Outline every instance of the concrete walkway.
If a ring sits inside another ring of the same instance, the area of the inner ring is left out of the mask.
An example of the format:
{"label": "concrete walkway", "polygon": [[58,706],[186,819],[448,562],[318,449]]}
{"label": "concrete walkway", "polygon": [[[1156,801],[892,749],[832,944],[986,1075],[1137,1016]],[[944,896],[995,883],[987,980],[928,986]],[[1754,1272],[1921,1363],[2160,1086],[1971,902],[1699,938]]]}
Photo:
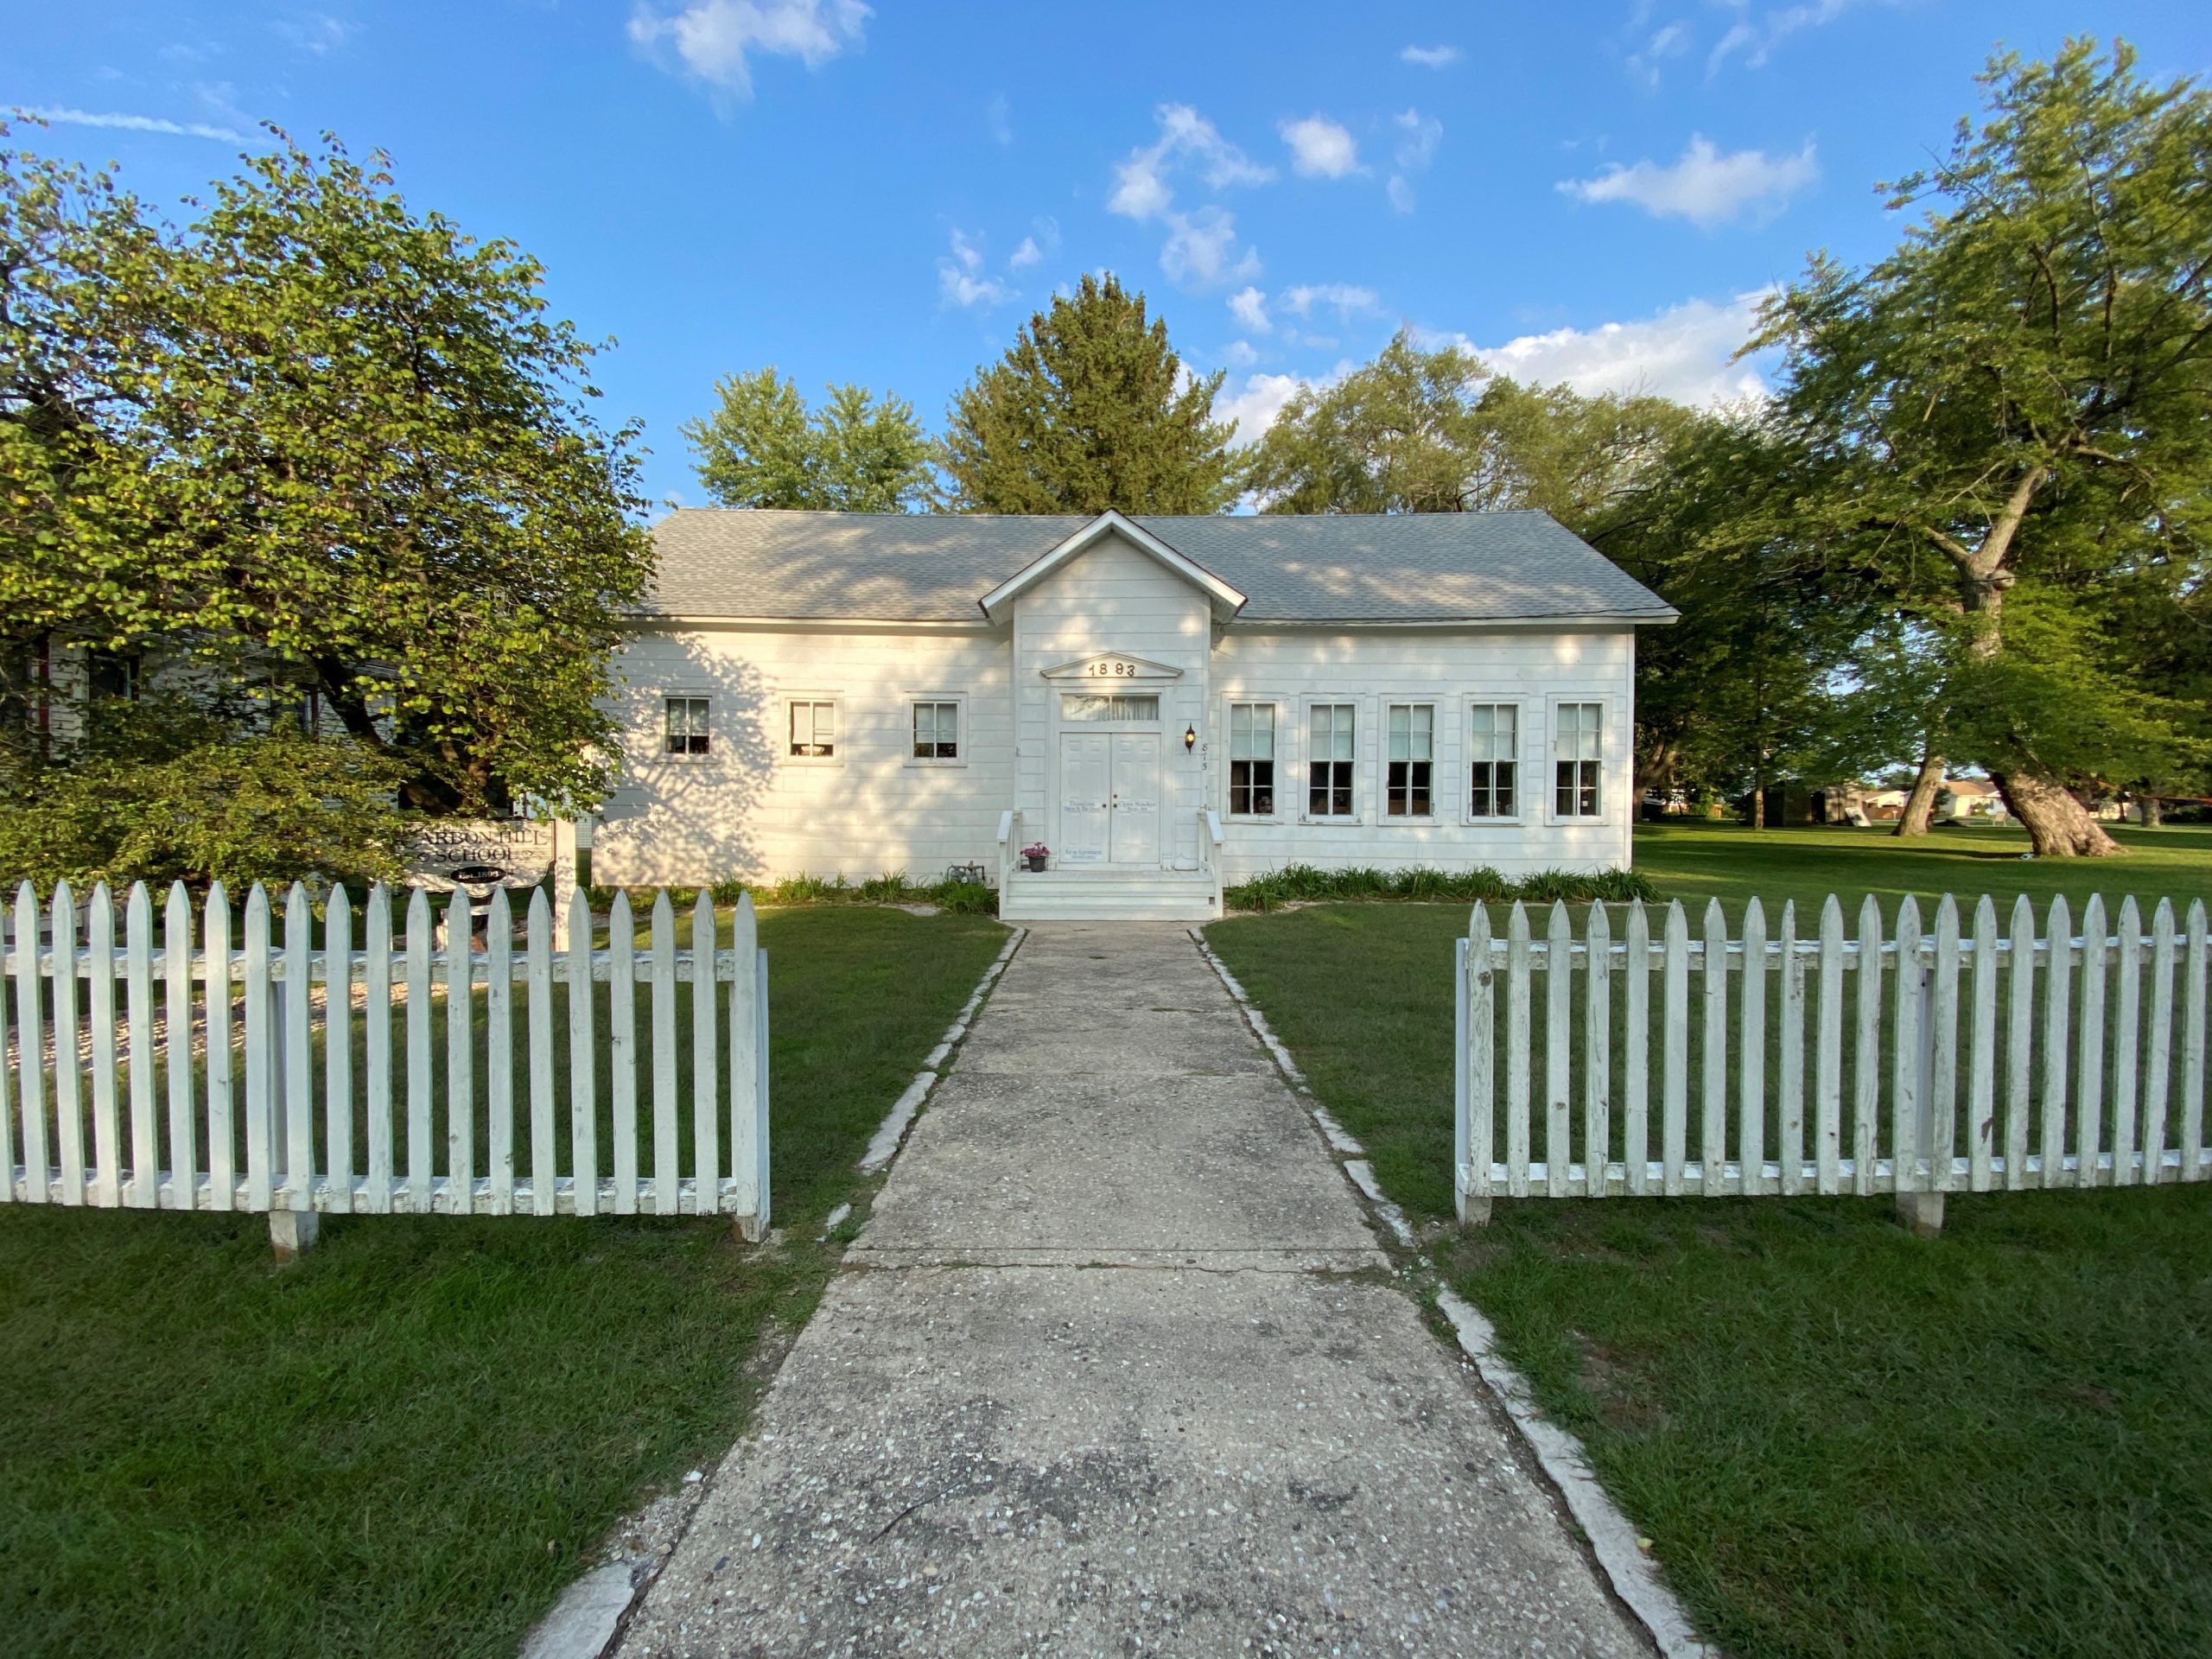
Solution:
{"label": "concrete walkway", "polygon": [[1398,1287],[1355,1194],[1186,933],[1169,925],[1061,924],[1032,930],[900,1156],[865,1230],[765,1399],[755,1433],[729,1453],[682,1546],[648,1594],[620,1650],[626,1656],[964,1655],[1649,1655],[1650,1644],[1611,1598],[1491,1400]]}

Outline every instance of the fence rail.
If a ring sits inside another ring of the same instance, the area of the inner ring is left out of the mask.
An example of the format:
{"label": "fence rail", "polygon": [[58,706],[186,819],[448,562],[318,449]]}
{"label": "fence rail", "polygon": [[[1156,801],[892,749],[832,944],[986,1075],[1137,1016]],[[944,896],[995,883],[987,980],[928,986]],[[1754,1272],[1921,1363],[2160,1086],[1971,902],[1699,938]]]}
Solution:
{"label": "fence rail", "polygon": [[2204,904],[2193,901],[2182,925],[2161,899],[2146,930],[2131,898],[2109,925],[2101,899],[2088,900],[2077,936],[2064,898],[2053,899],[2041,931],[2024,896],[2000,933],[1995,904],[1980,898],[1964,931],[1958,902],[1945,895],[1929,929],[1908,896],[1889,935],[1870,896],[1849,938],[1839,900],[1826,900],[1811,938],[1800,938],[1795,903],[1784,905],[1772,934],[1755,899],[1732,938],[1719,903],[1709,903],[1697,938],[1679,901],[1657,915],[1630,904],[1618,940],[1605,906],[1591,906],[1580,939],[1564,903],[1551,907],[1541,938],[1518,902],[1500,939],[1480,906],[1458,951],[1455,1170],[1461,1219],[1486,1221],[1493,1198],[1892,1193],[1916,1225],[1937,1226],[1947,1192],[2201,1180],[2212,1172],[2204,1132],[2208,934]]}
{"label": "fence rail", "polygon": [[601,919],[572,892],[559,942],[544,891],[532,891],[519,939],[504,890],[479,912],[462,892],[436,913],[420,889],[406,899],[402,932],[384,887],[371,889],[358,917],[344,888],[327,894],[321,916],[301,886],[286,896],[280,929],[264,887],[254,886],[238,919],[219,882],[196,908],[181,885],[169,891],[158,931],[149,893],[135,885],[119,908],[102,885],[80,910],[65,883],[42,907],[27,883],[18,892],[0,968],[0,1160],[4,1200],[67,1205],[308,1213],[729,1214],[756,1239],[770,1223],[766,965],[749,899],[737,906],[729,948],[718,948],[715,910],[702,895],[680,944],[677,913],[664,892],[653,901],[643,943],[626,894]]}

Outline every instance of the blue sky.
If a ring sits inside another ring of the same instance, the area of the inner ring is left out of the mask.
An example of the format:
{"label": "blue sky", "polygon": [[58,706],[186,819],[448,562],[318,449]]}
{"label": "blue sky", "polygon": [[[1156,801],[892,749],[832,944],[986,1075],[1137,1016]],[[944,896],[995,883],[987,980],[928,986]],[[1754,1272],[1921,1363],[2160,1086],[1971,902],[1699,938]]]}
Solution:
{"label": "blue sky", "polygon": [[120,166],[130,187],[164,205],[225,170],[260,119],[389,151],[410,201],[523,244],[548,266],[550,300],[588,334],[620,341],[601,368],[610,412],[645,421],[652,495],[700,500],[677,424],[706,409],[717,375],[774,363],[810,394],[849,378],[905,396],[935,426],[950,396],[1056,288],[1102,267],[1144,289],[1194,366],[1229,371],[1228,404],[1254,435],[1292,389],[1368,358],[1400,325],[1473,345],[1508,372],[1589,387],[1636,384],[1694,400],[1757,391],[1760,365],[1729,360],[1757,292],[1794,274],[1814,247],[1864,261],[1896,238],[1872,184],[1919,166],[1975,102],[1972,78],[1998,41],[2040,57],[2073,32],[2129,38],[2155,77],[2212,70],[2212,7],[2166,3],[1834,0],[1557,0],[1552,4],[899,4],[897,0],[462,0],[441,5],[60,5],[0,0],[0,103],[43,111],[54,123],[31,146]]}

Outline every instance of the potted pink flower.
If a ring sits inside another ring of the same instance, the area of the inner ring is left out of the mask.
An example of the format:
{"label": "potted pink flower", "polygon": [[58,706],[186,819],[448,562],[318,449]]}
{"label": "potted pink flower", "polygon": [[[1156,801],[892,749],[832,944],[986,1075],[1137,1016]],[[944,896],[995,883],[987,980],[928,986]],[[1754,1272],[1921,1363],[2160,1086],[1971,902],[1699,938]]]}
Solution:
{"label": "potted pink flower", "polygon": [[1049,855],[1049,848],[1041,842],[1030,845],[1021,849],[1021,855],[1026,861],[1029,869],[1033,872],[1045,871]]}

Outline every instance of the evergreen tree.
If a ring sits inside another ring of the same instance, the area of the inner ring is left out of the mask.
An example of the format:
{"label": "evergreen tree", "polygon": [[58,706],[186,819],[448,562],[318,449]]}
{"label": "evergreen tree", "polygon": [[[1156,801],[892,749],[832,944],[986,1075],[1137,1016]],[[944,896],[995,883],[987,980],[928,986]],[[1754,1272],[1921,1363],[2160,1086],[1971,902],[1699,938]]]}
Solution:
{"label": "evergreen tree", "polygon": [[1116,278],[1086,276],[1072,296],[1056,298],[1049,312],[1034,314],[1000,363],[981,369],[950,405],[944,456],[954,505],[963,512],[1007,513],[1210,513],[1224,511],[1237,499],[1242,467],[1229,448],[1235,423],[1214,421],[1211,404],[1224,377],[1192,378],[1170,345],[1163,321],[1147,320],[1144,296],[1125,291]]}
{"label": "evergreen tree", "polygon": [[779,377],[773,365],[716,383],[717,406],[710,416],[685,423],[682,429],[696,454],[697,476],[718,504],[733,507],[898,512],[927,505],[931,495],[931,445],[908,402],[887,395],[875,400],[866,388],[852,385],[830,386],[828,403],[810,412],[791,379]]}

